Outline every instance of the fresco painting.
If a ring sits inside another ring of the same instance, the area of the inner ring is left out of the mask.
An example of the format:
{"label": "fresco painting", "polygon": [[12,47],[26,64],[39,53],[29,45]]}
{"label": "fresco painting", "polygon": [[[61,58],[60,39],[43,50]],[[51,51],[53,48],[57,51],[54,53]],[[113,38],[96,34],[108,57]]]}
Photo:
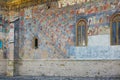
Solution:
{"label": "fresco painting", "polygon": [[[108,41],[107,46],[100,45],[94,44],[91,46],[88,41],[88,46],[86,47],[76,47],[76,24],[79,19],[83,16],[87,19],[88,25],[87,23],[88,29],[87,33],[89,38],[88,40],[92,40],[93,38],[91,37],[96,37],[100,35],[101,37],[105,35],[110,36],[110,27],[109,22],[111,15],[117,11],[120,6],[120,1],[118,0],[105,0],[107,1],[101,0],[96,0],[98,1],[90,0],[71,0],[70,3],[66,0],[62,1],[59,2],[59,8],[50,9],[46,10],[45,5],[33,6],[29,8],[22,9],[21,8],[20,13],[14,12],[10,12],[10,16],[9,21],[14,21],[18,18],[20,19],[19,30],[19,57],[23,59],[76,59],[74,60],[81,59],[119,59],[120,57],[120,53],[119,46],[114,47],[110,45]],[[9,35],[7,35],[11,40],[9,41],[12,41],[14,35],[12,34],[13,32],[13,26],[14,25],[10,24],[8,25],[10,26],[6,25],[7,33],[8,31]],[[33,39],[36,35],[38,38],[38,49],[35,49],[31,46],[33,46]],[[97,42],[101,43],[100,42],[99,40],[93,40]],[[104,38],[101,38],[107,40],[108,37]],[[80,4],[82,5],[80,7],[79,3]],[[9,47],[8,50],[9,52]]]}
{"label": "fresco painting", "polygon": [[0,11],[0,59],[4,59],[3,54],[4,56],[4,49],[3,51],[4,47],[4,39],[3,26],[3,17],[2,13],[4,12]]}
{"label": "fresco painting", "polygon": [[14,42],[14,23],[11,23],[10,25],[9,38],[9,42]]}

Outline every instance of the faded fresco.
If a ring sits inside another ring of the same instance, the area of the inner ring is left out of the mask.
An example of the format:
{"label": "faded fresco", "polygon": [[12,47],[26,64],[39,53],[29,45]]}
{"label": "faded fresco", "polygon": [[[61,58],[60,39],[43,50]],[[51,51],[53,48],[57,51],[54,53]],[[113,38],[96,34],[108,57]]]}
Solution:
{"label": "faded fresco", "polygon": [[3,40],[2,42],[3,37],[2,30],[2,15],[0,15],[0,56],[2,57],[1,57],[0,58],[0,59],[3,58],[3,51],[2,49],[3,45]]}
{"label": "faded fresco", "polygon": [[[9,27],[8,29],[9,23],[9,22],[7,18],[5,17],[7,16],[5,11],[0,11],[0,38],[2,45],[1,47],[3,48],[0,48],[0,59],[4,59],[7,58],[7,54],[9,53],[8,44],[8,40],[7,35],[9,32]],[[3,16],[3,14],[4,14],[4,15]]]}
{"label": "faded fresco", "polygon": [[[43,5],[35,6],[23,9],[20,10],[20,13],[10,12],[10,16],[9,19],[10,21],[14,21],[18,18],[20,19],[19,30],[19,57],[23,59],[75,59],[73,60],[82,59],[120,59],[120,46],[110,46],[110,24],[109,26],[110,21],[109,21],[112,14],[119,11],[120,4],[120,0],[96,0],[98,1],[93,0],[91,4],[89,0],[71,0],[68,4],[67,0],[64,0],[64,2],[60,1],[58,5],[58,8],[46,9],[44,3]],[[86,18],[88,23],[87,25],[88,27],[88,32],[87,30],[88,38],[88,46],[86,47],[76,47],[76,25],[77,21],[81,18]],[[13,32],[14,24],[9,24],[9,28],[8,33],[9,31],[8,37],[10,42],[13,42],[14,35]],[[34,37],[38,37],[38,49],[34,49],[33,46],[33,41]]]}

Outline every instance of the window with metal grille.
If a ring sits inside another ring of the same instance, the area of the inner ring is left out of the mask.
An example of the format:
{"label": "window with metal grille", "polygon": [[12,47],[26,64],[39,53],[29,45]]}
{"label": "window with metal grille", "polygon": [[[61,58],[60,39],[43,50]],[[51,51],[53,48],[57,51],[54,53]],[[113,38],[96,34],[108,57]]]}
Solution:
{"label": "window with metal grille", "polygon": [[111,39],[111,45],[120,45],[120,13],[116,14],[115,14],[111,17],[111,21],[110,24],[112,25],[110,25]]}
{"label": "window with metal grille", "polygon": [[77,24],[76,31],[76,42],[77,46],[87,46],[87,21],[84,19],[80,19]]}

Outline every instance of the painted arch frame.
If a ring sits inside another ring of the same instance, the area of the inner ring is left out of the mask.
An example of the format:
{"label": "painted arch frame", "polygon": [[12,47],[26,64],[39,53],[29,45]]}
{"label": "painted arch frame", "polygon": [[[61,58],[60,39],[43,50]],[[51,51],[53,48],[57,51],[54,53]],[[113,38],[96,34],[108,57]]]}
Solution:
{"label": "painted arch frame", "polygon": [[[118,30],[118,26],[120,22],[120,11],[119,13],[115,13],[111,16],[110,21],[110,45],[114,46],[115,45],[120,45],[119,42],[119,36],[120,34]],[[113,27],[112,29],[113,25],[114,22],[116,22],[117,26],[117,31],[116,29],[117,33],[116,31],[117,40],[117,44],[113,44],[112,40],[113,42],[113,29],[112,31]],[[119,17],[119,19],[116,18]]]}
{"label": "painted arch frame", "polygon": [[84,22],[85,24],[84,28],[85,27],[86,27],[85,30],[85,36],[86,36],[85,40],[86,38],[84,47],[88,45],[88,37],[87,30],[88,32],[87,20],[83,18],[82,18],[78,20],[76,24],[76,46],[83,47],[83,45],[81,46],[79,46],[78,41],[78,30],[79,24],[80,22]]}

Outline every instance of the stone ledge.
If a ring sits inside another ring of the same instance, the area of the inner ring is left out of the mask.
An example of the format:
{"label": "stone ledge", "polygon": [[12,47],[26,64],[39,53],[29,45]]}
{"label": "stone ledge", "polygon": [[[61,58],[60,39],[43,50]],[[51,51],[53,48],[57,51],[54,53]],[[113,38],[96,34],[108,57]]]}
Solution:
{"label": "stone ledge", "polygon": [[58,76],[59,77],[49,76],[42,76],[38,77],[34,76],[20,76],[10,77],[0,76],[0,80],[4,79],[5,80],[120,80],[120,77],[66,77],[62,76],[64,77],[60,77]]}

